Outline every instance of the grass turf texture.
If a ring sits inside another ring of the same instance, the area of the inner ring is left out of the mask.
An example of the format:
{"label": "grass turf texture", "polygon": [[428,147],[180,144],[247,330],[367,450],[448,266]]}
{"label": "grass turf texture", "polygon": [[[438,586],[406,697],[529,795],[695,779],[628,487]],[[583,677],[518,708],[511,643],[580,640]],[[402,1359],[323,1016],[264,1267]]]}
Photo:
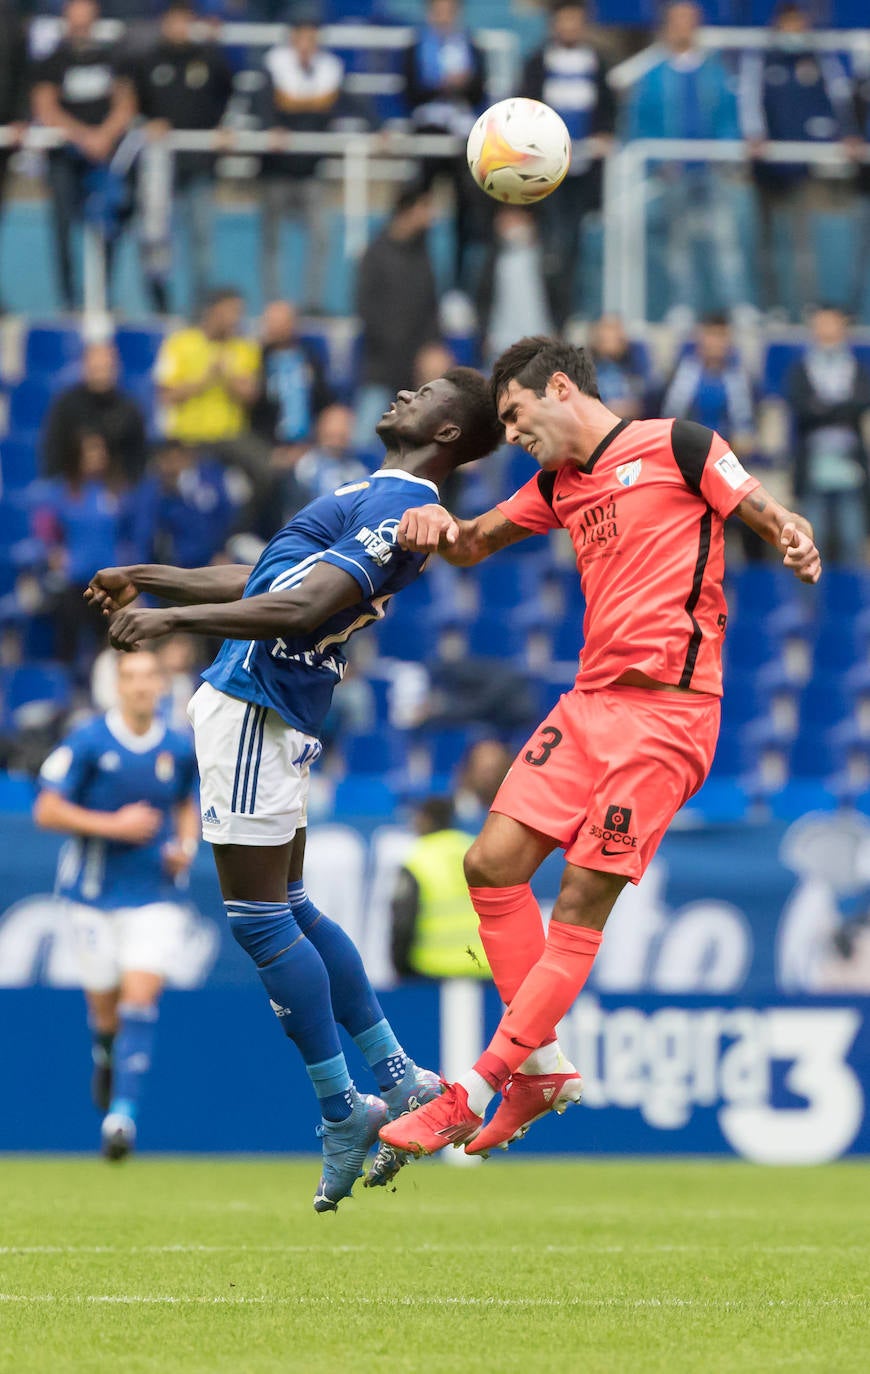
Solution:
{"label": "grass turf texture", "polygon": [[310,1206],[319,1168],[316,1161],[139,1159],[115,1168],[93,1159],[0,1159],[0,1368],[23,1374],[90,1372],[248,1374],[304,1369],[307,1374],[468,1370],[600,1374],[774,1370],[866,1371],[870,1338],[870,1167],[858,1164],[779,1170],[722,1162],[501,1161],[462,1171],[428,1161],[405,1169],[396,1194],[362,1190],[335,1215],[315,1216]]}

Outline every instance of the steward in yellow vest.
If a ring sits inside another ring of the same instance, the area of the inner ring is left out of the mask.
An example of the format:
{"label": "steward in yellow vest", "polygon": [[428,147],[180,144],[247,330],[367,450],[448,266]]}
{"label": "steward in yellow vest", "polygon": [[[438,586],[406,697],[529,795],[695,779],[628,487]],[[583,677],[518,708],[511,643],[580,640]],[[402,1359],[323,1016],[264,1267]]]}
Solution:
{"label": "steward in yellow vest", "polygon": [[404,860],[393,899],[392,958],[399,975],[420,976],[436,979],[492,977],[478,934],[478,918],[469,899],[462,863],[472,838],[467,833],[452,827],[452,806],[449,801],[434,797],[421,806],[417,819],[418,829],[424,830]]}

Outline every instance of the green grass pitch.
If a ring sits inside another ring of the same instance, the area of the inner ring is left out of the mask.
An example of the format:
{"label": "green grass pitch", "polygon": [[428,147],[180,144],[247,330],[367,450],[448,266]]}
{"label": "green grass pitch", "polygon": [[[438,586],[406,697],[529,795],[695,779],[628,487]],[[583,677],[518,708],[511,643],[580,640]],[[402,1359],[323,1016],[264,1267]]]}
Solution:
{"label": "green grass pitch", "polygon": [[0,1159],[0,1369],[22,1374],[152,1374],[253,1374],[298,1370],[313,1374],[485,1371],[489,1374],[639,1374],[719,1374],[724,1371],[866,1371],[870,1364],[870,1166],[854,1163],[815,1169],[767,1169],[736,1163],[565,1160],[497,1161],[464,1170],[426,1161],[405,1169],[394,1194],[362,1190],[335,1215],[316,1216],[311,1208],[318,1161],[171,1159],[142,1158],[112,1168],[95,1159]]}

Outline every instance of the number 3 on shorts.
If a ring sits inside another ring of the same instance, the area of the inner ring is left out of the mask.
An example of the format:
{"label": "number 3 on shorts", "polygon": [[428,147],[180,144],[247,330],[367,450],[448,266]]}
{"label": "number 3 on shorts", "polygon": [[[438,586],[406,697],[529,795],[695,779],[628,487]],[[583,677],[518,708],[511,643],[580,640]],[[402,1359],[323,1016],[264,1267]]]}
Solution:
{"label": "number 3 on shorts", "polygon": [[524,761],[532,766],[541,767],[547,762],[554,749],[561,743],[563,736],[560,730],[552,726],[546,726],[541,729],[539,739],[539,753],[534,753],[531,748],[523,754]]}

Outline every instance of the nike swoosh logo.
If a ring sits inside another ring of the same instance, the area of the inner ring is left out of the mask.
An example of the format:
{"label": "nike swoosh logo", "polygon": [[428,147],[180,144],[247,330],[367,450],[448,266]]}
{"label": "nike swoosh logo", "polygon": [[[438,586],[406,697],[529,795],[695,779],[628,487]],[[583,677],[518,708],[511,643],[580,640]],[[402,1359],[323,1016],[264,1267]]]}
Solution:
{"label": "nike swoosh logo", "polygon": [[554,497],[556,501],[561,501],[568,498],[563,494],[558,494]]}
{"label": "nike swoosh logo", "polygon": [[617,849],[613,850],[609,849],[605,846],[602,846],[601,851],[602,855],[608,857],[618,857],[628,852],[627,849]]}
{"label": "nike swoosh logo", "polygon": [[514,1037],[511,1037],[511,1043],[519,1048],[528,1050],[531,1054],[538,1046],[529,1045]]}

